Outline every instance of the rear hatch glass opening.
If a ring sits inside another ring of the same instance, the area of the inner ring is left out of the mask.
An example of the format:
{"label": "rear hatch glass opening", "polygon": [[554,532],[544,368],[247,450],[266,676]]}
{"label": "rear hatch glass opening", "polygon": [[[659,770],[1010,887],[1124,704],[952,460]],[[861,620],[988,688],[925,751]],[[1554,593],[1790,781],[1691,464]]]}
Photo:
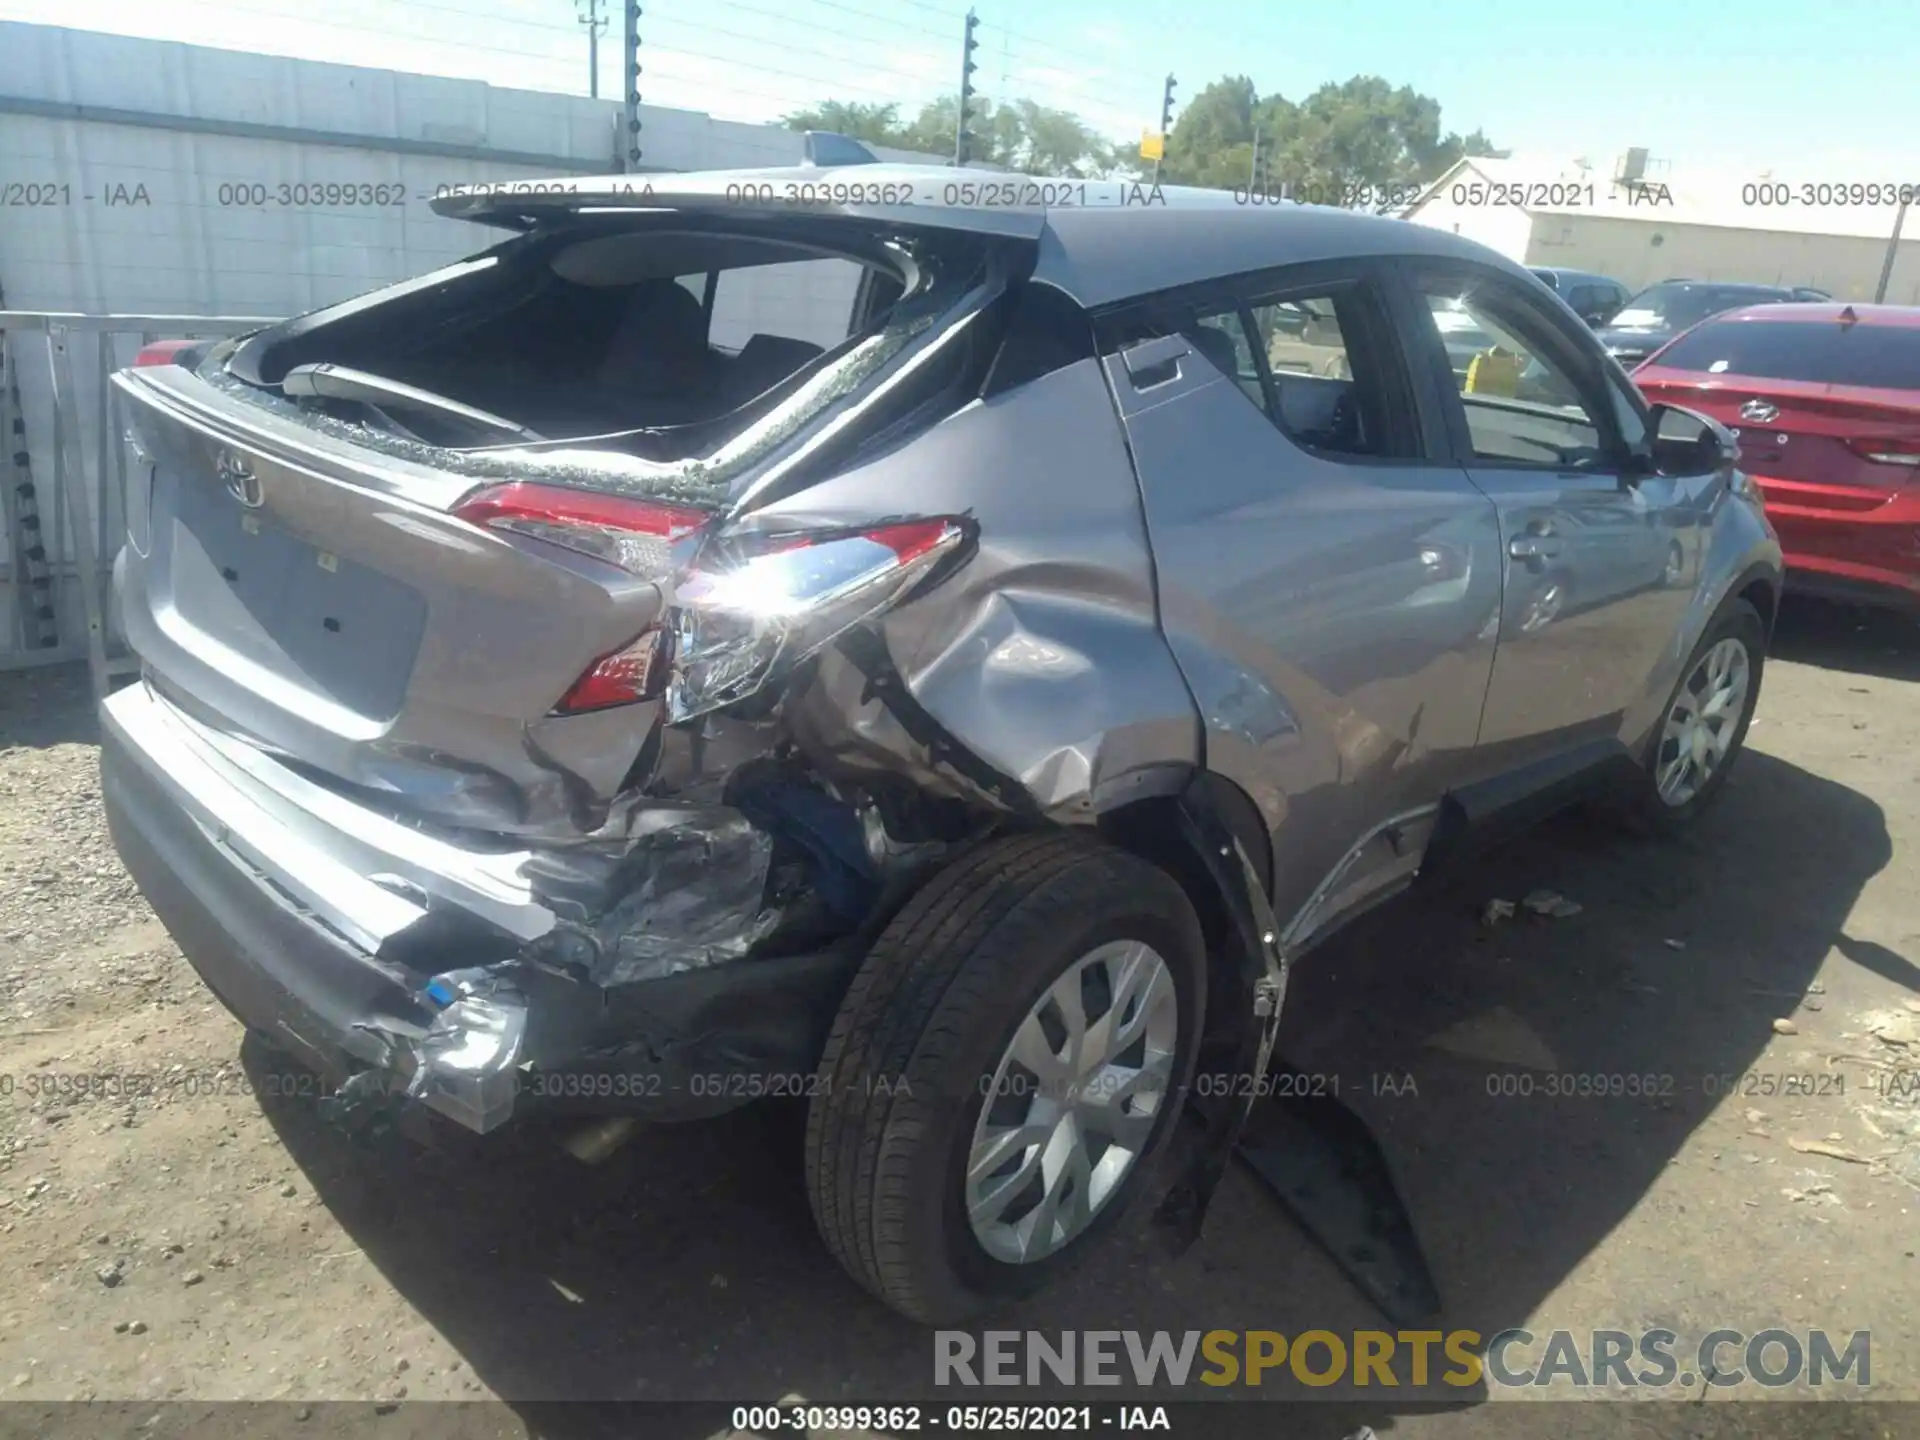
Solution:
{"label": "rear hatch glass opening", "polygon": [[837,221],[723,224],[668,212],[610,222],[569,217],[446,270],[263,331],[212,352],[200,371],[207,381],[356,445],[475,479],[528,478],[630,492],[713,508],[725,505],[745,475],[909,360],[909,353],[984,307],[999,290],[1003,267],[990,241],[964,233]]}

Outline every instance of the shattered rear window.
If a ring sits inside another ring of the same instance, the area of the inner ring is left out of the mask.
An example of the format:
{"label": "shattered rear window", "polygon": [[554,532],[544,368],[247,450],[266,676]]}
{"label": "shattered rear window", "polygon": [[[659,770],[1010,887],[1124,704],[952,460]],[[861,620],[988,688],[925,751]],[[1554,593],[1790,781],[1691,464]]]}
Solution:
{"label": "shattered rear window", "polygon": [[885,237],[880,250],[896,280],[905,287],[875,322],[800,367],[758,398],[736,410],[685,424],[634,428],[527,443],[456,447],[406,438],[371,421],[331,414],[226,373],[217,350],[200,373],[207,382],[334,439],[384,455],[485,482],[516,478],[628,493],[711,509],[724,507],[750,474],[778,456],[789,443],[838,414],[932,334],[964,322],[997,294],[985,249],[975,237],[905,232]]}

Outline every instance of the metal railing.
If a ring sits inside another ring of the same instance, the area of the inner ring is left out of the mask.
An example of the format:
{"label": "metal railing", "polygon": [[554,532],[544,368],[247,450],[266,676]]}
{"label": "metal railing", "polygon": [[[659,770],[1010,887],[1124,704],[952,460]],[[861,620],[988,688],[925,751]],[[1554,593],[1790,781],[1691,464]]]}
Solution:
{"label": "metal railing", "polygon": [[[125,536],[129,467],[118,398],[109,377],[131,362],[140,347],[158,340],[215,338],[243,333],[276,322],[270,317],[74,313],[0,310],[0,430],[8,442],[0,459],[6,537],[0,671],[86,658],[96,693],[104,693],[114,676],[133,669],[113,633],[110,587],[113,561]],[[36,477],[48,476],[51,496]]]}

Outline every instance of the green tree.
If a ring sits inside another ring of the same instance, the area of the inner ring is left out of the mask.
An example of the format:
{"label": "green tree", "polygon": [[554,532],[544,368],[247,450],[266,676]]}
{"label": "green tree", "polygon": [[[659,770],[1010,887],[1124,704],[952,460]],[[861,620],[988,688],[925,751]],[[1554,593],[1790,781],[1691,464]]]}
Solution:
{"label": "green tree", "polygon": [[1247,77],[1229,77],[1207,86],[1177,118],[1163,170],[1163,180],[1224,189],[1248,184],[1255,174],[1255,137],[1258,133],[1258,176],[1263,183],[1291,184],[1304,196],[1338,196],[1366,187],[1392,192],[1434,179],[1464,154],[1500,155],[1480,130],[1465,138],[1441,128],[1439,103],[1405,86],[1395,88],[1378,76],[1358,76],[1345,82],[1325,84],[1297,104],[1277,94],[1260,99]]}
{"label": "green tree", "polygon": [[782,123],[790,129],[828,131],[871,143],[892,146],[900,145],[902,128],[899,122],[899,105],[891,103],[875,103],[826,101],[782,117]]}
{"label": "green tree", "polygon": [[[989,97],[973,95],[969,129],[974,137],[969,159],[1027,173],[1078,176],[1104,174],[1108,147],[1101,137],[1070,112],[1022,100],[999,105]],[[927,104],[893,143],[929,154],[949,155],[954,149],[958,96],[952,93]]]}
{"label": "green tree", "polygon": [[[1250,183],[1292,184],[1303,197],[1346,195],[1368,187],[1391,194],[1435,179],[1462,156],[1503,156],[1480,129],[1464,137],[1443,129],[1438,101],[1373,75],[1323,85],[1298,103],[1278,94],[1262,97],[1249,76],[1224,76],[1201,89],[1179,114],[1168,142],[1160,177],[1168,183],[1227,189]],[[1072,113],[1023,100],[1001,103],[975,95],[970,127],[975,138],[969,158],[1028,173],[1080,177],[1145,178],[1155,167],[1140,158],[1136,140],[1103,138]],[[954,152],[957,93],[927,103],[910,122],[901,122],[898,105],[828,101],[786,116],[791,128],[829,130],[867,141],[945,157]]]}

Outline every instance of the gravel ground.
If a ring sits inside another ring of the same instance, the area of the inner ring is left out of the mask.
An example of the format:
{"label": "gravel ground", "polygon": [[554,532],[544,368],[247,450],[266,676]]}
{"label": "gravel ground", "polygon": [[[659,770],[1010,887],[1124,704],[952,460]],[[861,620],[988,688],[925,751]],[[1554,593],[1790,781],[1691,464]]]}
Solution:
{"label": "gravel ground", "polygon": [[[934,1399],[928,1338],[862,1298],[815,1239],[798,1179],[794,1115],[778,1109],[644,1132],[598,1168],[583,1168],[534,1131],[440,1154],[340,1138],[202,988],[117,862],[100,816],[92,715],[77,671],[0,675],[0,1276],[0,1433],[53,1428],[61,1400],[140,1401],[104,1433],[167,1433],[185,1409],[150,1402],[284,1399],[317,1407],[248,1412],[248,1430],[290,1416],[304,1434],[352,1428],[381,1406],[381,1435],[591,1433],[538,1407],[552,1399]],[[1787,613],[1746,758],[1719,810],[1682,842],[1635,842],[1586,817],[1564,817],[1429,894],[1364,921],[1302,967],[1281,1048],[1303,1070],[1332,1073],[1378,1134],[1416,1218],[1447,1302],[1446,1327],[1765,1329],[1872,1330],[1874,1398],[1920,1399],[1920,1107],[1886,1079],[1920,1067],[1920,758],[1920,630],[1895,618],[1805,604]],[[1004,1324],[1043,1328],[1373,1328],[1369,1309],[1247,1176],[1234,1172],[1196,1249],[1167,1259],[1140,1234]],[[1546,1430],[1512,1404],[1430,1415],[1361,1391],[1310,1409],[1287,1433],[1452,1435],[1513,1434],[1920,1434],[1909,1406],[1560,1406]],[[1595,1073],[1675,1076],[1659,1099],[1499,1095],[1500,1076]],[[1578,903],[1579,913],[1484,923],[1484,902],[1547,888]],[[505,1401],[448,1412],[392,1403],[420,1398]],[[657,1433],[712,1433],[662,1412]],[[1786,1076],[1844,1077],[1793,1093]]]}

